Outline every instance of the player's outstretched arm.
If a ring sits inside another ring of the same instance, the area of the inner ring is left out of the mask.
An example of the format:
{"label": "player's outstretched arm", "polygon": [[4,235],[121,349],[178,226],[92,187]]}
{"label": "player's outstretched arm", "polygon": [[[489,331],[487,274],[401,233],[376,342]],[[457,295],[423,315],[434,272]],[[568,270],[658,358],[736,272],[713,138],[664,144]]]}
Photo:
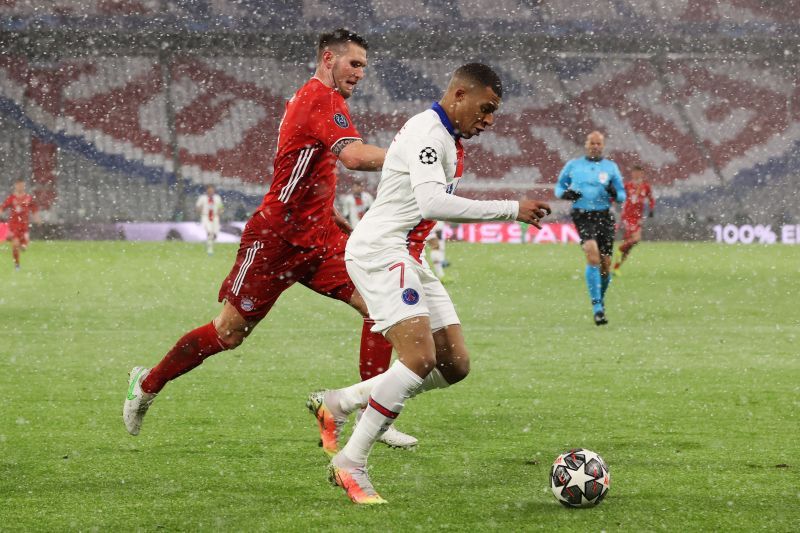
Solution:
{"label": "player's outstretched arm", "polygon": [[423,218],[431,220],[442,220],[456,222],[464,222],[494,220],[518,220],[535,225],[539,228],[539,219],[550,212],[549,206],[542,202],[527,200],[520,201],[498,200],[478,201],[447,194],[443,183],[435,181],[430,181],[418,184],[413,190],[418,205]]}
{"label": "player's outstretched arm", "polygon": [[534,200],[521,200],[519,203],[519,208],[516,220],[522,222],[533,225],[541,230],[540,220],[552,212],[548,203]]}
{"label": "player's outstretched arm", "polygon": [[342,147],[334,146],[334,152],[345,167],[350,170],[369,171],[376,171],[381,169],[385,160],[386,149],[364,143],[359,139],[354,139]]}

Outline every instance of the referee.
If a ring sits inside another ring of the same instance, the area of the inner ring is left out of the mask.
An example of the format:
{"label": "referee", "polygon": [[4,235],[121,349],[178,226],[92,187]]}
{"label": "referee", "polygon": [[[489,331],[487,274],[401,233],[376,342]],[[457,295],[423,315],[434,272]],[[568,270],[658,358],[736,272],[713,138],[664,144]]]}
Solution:
{"label": "referee", "polygon": [[607,323],[604,306],[604,296],[611,279],[610,267],[614,241],[615,221],[609,207],[612,199],[622,204],[626,198],[622,177],[616,163],[603,157],[604,137],[598,130],[587,134],[585,145],[585,157],[570,160],[561,171],[555,190],[555,197],[573,202],[571,216],[580,236],[587,263],[585,273],[586,281],[594,315],[594,323],[599,326]]}

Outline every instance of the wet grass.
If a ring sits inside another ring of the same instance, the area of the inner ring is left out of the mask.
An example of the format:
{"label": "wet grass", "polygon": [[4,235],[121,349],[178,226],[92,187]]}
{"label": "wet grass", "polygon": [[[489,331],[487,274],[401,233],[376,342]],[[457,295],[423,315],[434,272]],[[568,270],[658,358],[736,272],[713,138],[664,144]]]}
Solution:
{"label": "wet grass", "polygon": [[[125,434],[120,415],[128,369],[135,364],[154,364],[182,333],[214,317],[218,285],[231,266],[234,247],[219,246],[215,257],[206,258],[201,245],[169,243],[37,243],[23,256],[23,271],[12,273],[6,245],[0,251],[0,530],[229,530],[432,530],[695,531],[745,530],[796,531],[800,526],[800,489],[797,482],[800,392],[800,246],[728,247],[710,244],[647,243],[635,250],[623,276],[614,280],[607,298],[609,325],[600,329],[592,325],[580,253],[576,246],[449,245],[449,289],[461,317],[473,358],[473,374],[462,384],[411,401],[397,425],[422,440],[414,453],[376,448],[371,461],[373,481],[391,505],[376,509],[356,508],[325,481],[326,460],[317,447],[312,421],[302,405],[307,391],[322,386],[341,386],[357,379],[357,347],[361,321],[349,308],[300,288],[291,289],[241,349],[213,357],[196,370],[170,384],[155,403],[139,438]],[[548,466],[558,453],[575,445],[595,449],[611,464],[612,488],[606,501],[594,510],[566,510],[554,501],[547,484]]]}

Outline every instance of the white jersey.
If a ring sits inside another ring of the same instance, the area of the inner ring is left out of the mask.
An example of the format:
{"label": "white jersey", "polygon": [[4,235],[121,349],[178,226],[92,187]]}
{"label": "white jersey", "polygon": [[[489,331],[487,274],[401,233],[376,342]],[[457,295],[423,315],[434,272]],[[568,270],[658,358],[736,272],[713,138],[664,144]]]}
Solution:
{"label": "white jersey", "polygon": [[201,221],[203,224],[214,223],[218,223],[223,206],[220,195],[216,194],[210,197],[204,193],[197,198],[196,206],[201,215]]}
{"label": "white jersey", "polygon": [[444,184],[448,193],[453,193],[463,172],[463,148],[450,133],[435,109],[429,109],[409,119],[395,137],[387,152],[375,201],[348,239],[346,247],[346,258],[369,261],[392,252],[409,254],[419,263],[426,238],[434,226],[436,221],[424,220],[413,192],[414,187],[427,182],[434,182]]}

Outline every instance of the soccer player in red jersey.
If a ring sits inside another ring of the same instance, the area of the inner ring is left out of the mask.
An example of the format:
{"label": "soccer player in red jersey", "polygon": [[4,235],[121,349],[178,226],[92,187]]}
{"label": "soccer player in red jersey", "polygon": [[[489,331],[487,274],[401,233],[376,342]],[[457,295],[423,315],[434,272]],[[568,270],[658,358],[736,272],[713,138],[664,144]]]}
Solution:
{"label": "soccer player in red jersey", "polygon": [[[347,29],[321,34],[317,47],[317,66],[315,74],[288,102],[279,127],[278,147],[274,162],[273,181],[261,205],[245,226],[234,266],[223,282],[218,297],[224,307],[213,321],[185,334],[154,368],[133,367],[122,415],[128,432],[137,436],[147,409],[166,383],[198,366],[210,355],[238,347],[267,314],[281,293],[297,282],[323,295],[348,303],[365,317],[361,344],[362,378],[366,379],[363,370],[366,366],[376,374],[386,371],[391,355],[391,344],[379,333],[372,333],[366,304],[348,276],[344,261],[345,244],[351,228],[333,206],[336,188],[335,166],[338,159],[349,170],[376,171],[382,168],[386,150],[363,142],[350,116],[346,101],[362,78],[367,64],[367,42]],[[391,446],[407,447],[415,445],[417,439],[394,430],[400,441],[384,441]]]}
{"label": "soccer player in red jersey", "polygon": [[622,265],[627,258],[631,250],[641,239],[641,223],[643,218],[645,203],[649,203],[649,217],[654,216],[655,199],[649,184],[644,178],[643,166],[635,165],[632,170],[631,180],[625,183],[627,198],[623,205],[621,215],[624,231],[623,242],[619,248],[620,255],[614,266],[614,273],[618,275]]}
{"label": "soccer player in red jersey", "polygon": [[29,243],[29,221],[31,216],[37,224],[41,222],[38,212],[38,209],[31,195],[27,194],[24,180],[16,180],[14,187],[14,192],[7,197],[0,208],[0,213],[10,209],[10,214],[8,219],[9,231],[8,240],[12,241],[12,254],[16,270],[20,270],[20,252],[25,250]]}

